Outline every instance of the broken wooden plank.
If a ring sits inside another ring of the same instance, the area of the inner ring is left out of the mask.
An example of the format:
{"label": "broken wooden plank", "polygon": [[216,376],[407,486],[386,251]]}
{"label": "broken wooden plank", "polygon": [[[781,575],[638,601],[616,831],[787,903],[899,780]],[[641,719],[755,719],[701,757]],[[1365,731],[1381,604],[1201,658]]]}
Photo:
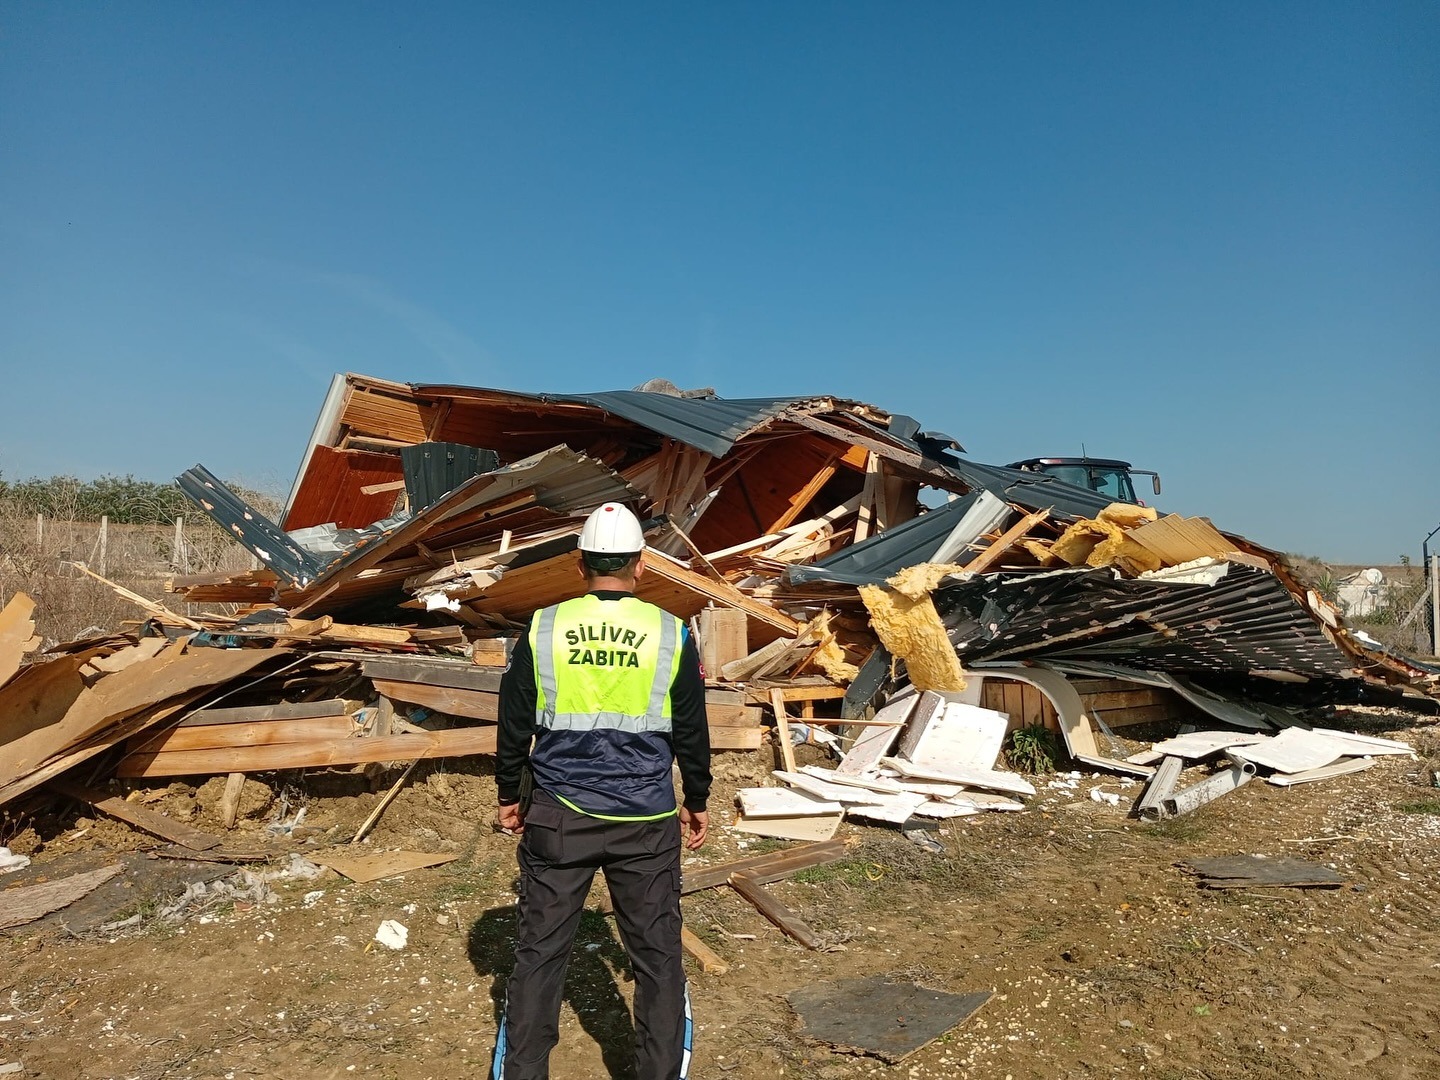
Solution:
{"label": "broken wooden plank", "polygon": [[732,827],[735,831],[770,838],[810,842],[819,842],[832,839],[843,820],[844,814],[839,812],[826,815],[803,815],[766,817],[751,819],[740,813]]}
{"label": "broken wooden plank", "polygon": [[1340,887],[1346,880],[1330,868],[1311,862],[1285,857],[1223,856],[1191,859],[1180,862],[1180,866],[1200,876],[1200,887],[1216,889],[1257,887]]}
{"label": "broken wooden plank", "polygon": [[732,608],[708,607],[698,615],[699,625],[698,641],[704,672],[717,676],[727,664],[743,658],[749,654],[748,641],[748,621],[744,613]]}
{"label": "broken wooden plank", "polygon": [[702,940],[682,924],[681,935],[682,948],[696,960],[703,973],[720,976],[728,973],[729,965]]}
{"label": "broken wooden plank", "polygon": [[787,703],[799,703],[843,699],[847,691],[845,687],[830,684],[776,685],[762,683],[750,685],[745,693],[749,700],[764,704],[770,703],[773,694],[778,692]]}
{"label": "broken wooden plank", "polygon": [[723,666],[719,673],[728,681],[735,682],[744,681],[781,659],[796,645],[797,639],[781,637],[774,640],[745,656]]}
{"label": "broken wooden plank", "polygon": [[1049,518],[1049,509],[1028,513],[1003,533],[999,538],[973,559],[964,565],[964,571],[978,574],[988,570],[1034,527]]}
{"label": "broken wooden plank", "polygon": [[219,806],[219,814],[223,826],[227,829],[233,829],[237,823],[238,819],[240,802],[246,775],[240,772],[233,772],[228,775],[225,788]]}
{"label": "broken wooden plank", "polygon": [[782,760],[787,771],[795,771],[796,767],[793,744],[791,738],[785,702],[782,695],[777,691],[771,694],[771,702],[775,717],[777,733]]}
{"label": "broken wooden plank", "polygon": [[116,864],[37,885],[10,888],[0,892],[0,929],[27,924],[65,907],[84,897],[122,871],[122,865]]}
{"label": "broken wooden plank", "polygon": [[395,799],[408,779],[420,763],[421,758],[411,762],[381,799],[376,806],[358,828],[352,839],[351,843],[360,843],[378,821],[388,807]]}
{"label": "broken wooden plank", "polygon": [[760,727],[721,727],[710,728],[710,750],[757,750],[763,743],[766,728]]}
{"label": "broken wooden plank", "polygon": [[645,572],[681,585],[719,604],[743,611],[751,619],[779,630],[788,635],[797,635],[801,625],[769,605],[752,598],[726,582],[720,582],[686,569],[662,553],[647,548]]}
{"label": "broken wooden plank", "polygon": [[103,813],[142,831],[187,848],[202,851],[218,847],[222,842],[220,837],[202,831],[120,798],[95,791],[75,782],[61,779],[49,785],[54,789]]}
{"label": "broken wooden plank", "polygon": [[377,678],[373,680],[377,692],[388,698],[426,707],[442,714],[486,721],[497,721],[499,714],[499,697],[497,693],[468,690],[445,686],[432,686],[419,683],[397,682]]}
{"label": "broken wooden plank", "polygon": [[339,739],[320,743],[285,744],[237,749],[201,750],[127,755],[120,763],[116,775],[126,777],[224,774],[232,772],[256,772],[422,758],[494,754],[496,746],[496,726],[486,725],[472,728],[458,728],[380,737]]}
{"label": "broken wooden plank", "polygon": [[71,562],[70,565],[113,590],[117,595],[149,612],[158,619],[190,628],[198,631],[208,629],[205,625],[167,608],[107,579],[91,570],[82,562]]}
{"label": "broken wooden plank", "polygon": [[92,737],[81,745],[49,760],[42,767],[0,787],[0,805],[7,803],[59,776],[82,763],[123,743],[128,738],[163,722],[180,713],[211,692],[211,687],[198,689],[158,707],[141,712],[117,723],[112,727]]}
{"label": "broken wooden plank", "polygon": [[327,851],[309,857],[319,865],[326,866],[356,883],[366,883],[397,876],[416,870],[447,864],[459,858],[459,853],[428,853],[404,851],[395,851],[358,855],[335,851]]}
{"label": "broken wooden plank", "polygon": [[98,671],[106,673],[117,673],[137,663],[148,662],[172,643],[166,637],[153,637],[143,639],[133,646],[121,649],[106,657],[97,657],[90,662],[92,667]]}
{"label": "broken wooden plank", "polygon": [[[9,785],[102,730],[111,731],[116,723],[175,697],[222,684],[250,671],[269,660],[291,655],[287,650],[199,648],[185,653],[173,648],[161,653],[154,661],[105,676],[94,685],[71,697],[71,703],[60,717],[6,743],[0,762],[0,785]],[[6,688],[6,694],[21,689],[19,678]]]}
{"label": "broken wooden plank", "polygon": [[181,725],[133,741],[128,752],[165,752],[311,742],[332,738],[342,738],[358,734],[359,729],[348,714],[246,724],[201,725],[197,726]]}
{"label": "broken wooden plank", "polygon": [[848,848],[843,841],[831,840],[697,868],[683,868],[681,893],[686,894],[727,884],[732,874],[742,872],[761,884],[780,880],[801,870],[830,864],[846,857]]}
{"label": "broken wooden plank", "polygon": [[806,947],[815,950],[822,948],[824,943],[820,936],[793,912],[761,886],[759,882],[743,873],[733,874],[728,883],[764,916],[787,935]]}
{"label": "broken wooden plank", "polygon": [[35,626],[33,618],[35,603],[26,593],[16,593],[0,612],[0,686],[4,685],[18,671],[26,651],[34,636]]}
{"label": "broken wooden plank", "polygon": [[492,667],[461,660],[402,659],[386,657],[365,659],[361,670],[365,676],[390,682],[416,683],[431,686],[442,686],[473,691],[498,692],[503,672]]}
{"label": "broken wooden plank", "polygon": [[237,723],[254,723],[272,721],[348,715],[348,706],[345,700],[336,698],[310,702],[283,702],[267,705],[199,709],[189,714],[178,723],[177,727],[218,725]]}

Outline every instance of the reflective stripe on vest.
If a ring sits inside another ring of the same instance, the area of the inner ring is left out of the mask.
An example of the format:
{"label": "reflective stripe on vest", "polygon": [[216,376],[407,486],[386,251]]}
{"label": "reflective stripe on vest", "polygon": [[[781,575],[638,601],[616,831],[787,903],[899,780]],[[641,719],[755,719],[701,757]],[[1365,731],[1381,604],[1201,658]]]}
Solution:
{"label": "reflective stripe on vest", "polygon": [[672,729],[669,693],[678,664],[681,620],[639,599],[604,600],[590,595],[540,610],[534,619],[530,636],[536,674],[536,725],[547,730],[649,732],[670,733]]}

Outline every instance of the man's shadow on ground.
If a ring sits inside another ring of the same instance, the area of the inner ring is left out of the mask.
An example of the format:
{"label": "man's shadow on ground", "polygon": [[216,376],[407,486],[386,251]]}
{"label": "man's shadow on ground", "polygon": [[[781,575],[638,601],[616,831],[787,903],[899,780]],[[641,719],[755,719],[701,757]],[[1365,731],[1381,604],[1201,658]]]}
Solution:
{"label": "man's shadow on ground", "polygon": [[[623,972],[627,980],[632,978],[627,955],[609,918],[588,909],[582,916],[566,974],[564,997],[576,1014],[582,1026],[600,1047],[603,1062],[612,1080],[632,1080],[635,1075],[635,1036],[632,1018],[612,971]],[[487,909],[471,927],[468,937],[468,957],[477,975],[491,977],[491,996],[497,1030],[503,1013],[506,985],[513,967],[517,923],[515,906]]]}

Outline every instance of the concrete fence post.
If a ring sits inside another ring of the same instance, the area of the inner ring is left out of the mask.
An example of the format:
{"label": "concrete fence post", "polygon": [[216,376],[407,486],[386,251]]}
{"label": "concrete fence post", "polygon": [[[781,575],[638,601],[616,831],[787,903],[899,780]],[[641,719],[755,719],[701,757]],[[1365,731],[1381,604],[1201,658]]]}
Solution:
{"label": "concrete fence post", "polygon": [[1432,554],[1431,559],[1430,573],[1431,601],[1432,655],[1440,656],[1440,554]]}

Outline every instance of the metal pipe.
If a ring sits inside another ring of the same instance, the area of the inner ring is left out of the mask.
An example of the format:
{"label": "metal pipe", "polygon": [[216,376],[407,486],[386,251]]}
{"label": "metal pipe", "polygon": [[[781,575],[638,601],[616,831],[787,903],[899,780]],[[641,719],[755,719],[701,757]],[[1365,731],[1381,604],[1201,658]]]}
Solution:
{"label": "metal pipe", "polygon": [[1171,794],[1185,764],[1184,760],[1177,756],[1171,755],[1165,757],[1157,767],[1135,806],[1136,815],[1147,820],[1159,820],[1165,816],[1164,800]]}
{"label": "metal pipe", "polygon": [[1230,768],[1164,799],[1163,804],[1167,816],[1180,816],[1222,796],[1250,781],[1255,776],[1255,765],[1248,763]]}

